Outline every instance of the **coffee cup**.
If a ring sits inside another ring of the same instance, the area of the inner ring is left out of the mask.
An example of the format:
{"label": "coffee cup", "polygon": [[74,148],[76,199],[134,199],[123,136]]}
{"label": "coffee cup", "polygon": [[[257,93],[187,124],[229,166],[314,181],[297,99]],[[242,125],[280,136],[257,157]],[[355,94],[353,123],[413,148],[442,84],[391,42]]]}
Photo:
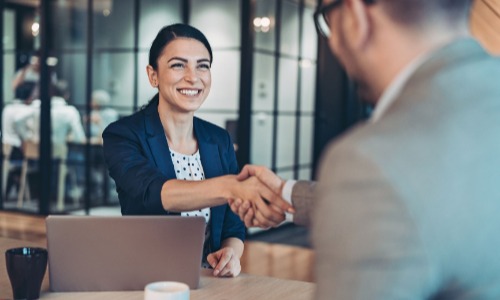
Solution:
{"label": "coffee cup", "polygon": [[13,299],[38,299],[47,264],[48,254],[47,250],[43,248],[26,247],[8,249],[5,253],[6,263],[6,267],[13,291]]}
{"label": "coffee cup", "polygon": [[144,291],[144,300],[189,300],[189,285],[180,282],[170,281],[160,281],[147,284]]}

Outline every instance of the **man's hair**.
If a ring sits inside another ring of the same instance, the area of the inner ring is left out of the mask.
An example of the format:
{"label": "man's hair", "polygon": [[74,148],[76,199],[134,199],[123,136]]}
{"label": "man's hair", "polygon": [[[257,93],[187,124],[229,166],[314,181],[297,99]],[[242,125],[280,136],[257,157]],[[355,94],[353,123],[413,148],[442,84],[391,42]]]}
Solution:
{"label": "man's hair", "polygon": [[68,84],[67,82],[63,80],[59,80],[51,85],[51,96],[56,96],[64,98],[66,98],[69,92]]}
{"label": "man's hair", "polygon": [[461,22],[468,19],[471,1],[472,0],[376,0],[375,3],[379,3],[391,18],[398,23],[409,27],[422,25],[431,17],[435,18],[437,17],[452,24]]}
{"label": "man's hair", "polygon": [[30,99],[36,86],[36,83],[31,81],[25,81],[20,84],[15,90],[15,98],[21,100],[25,101]]}

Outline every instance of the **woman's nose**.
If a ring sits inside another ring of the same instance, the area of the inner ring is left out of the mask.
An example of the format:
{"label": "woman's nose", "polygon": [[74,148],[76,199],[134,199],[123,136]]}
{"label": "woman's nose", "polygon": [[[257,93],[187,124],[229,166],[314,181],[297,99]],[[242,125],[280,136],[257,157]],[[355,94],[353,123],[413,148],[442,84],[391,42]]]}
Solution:
{"label": "woman's nose", "polygon": [[192,83],[197,82],[199,78],[197,73],[195,69],[191,68],[186,68],[186,72],[184,77],[185,81]]}

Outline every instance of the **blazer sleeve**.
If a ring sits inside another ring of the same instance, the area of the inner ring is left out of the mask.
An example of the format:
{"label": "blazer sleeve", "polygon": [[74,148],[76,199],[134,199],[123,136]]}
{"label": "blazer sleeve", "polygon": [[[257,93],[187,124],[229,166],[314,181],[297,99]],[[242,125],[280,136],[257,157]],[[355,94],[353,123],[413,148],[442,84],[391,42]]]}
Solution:
{"label": "blazer sleeve", "polygon": [[145,146],[147,143],[144,135],[139,128],[134,128],[128,118],[108,125],[103,134],[103,147],[105,160],[111,177],[114,179],[116,183],[123,215],[166,214],[168,213],[163,209],[161,199],[161,190],[163,185],[168,179],[154,164],[151,158],[147,157]]}
{"label": "blazer sleeve", "polygon": [[[225,212],[223,228],[221,238],[222,241],[228,238],[234,237],[244,241],[246,232],[246,229],[243,222],[241,220],[237,215],[233,213],[228,204],[225,204],[226,207]],[[227,136],[226,153],[226,159],[228,163],[229,169],[229,174],[239,174],[239,169],[233,144],[231,139],[228,133],[226,132]]]}
{"label": "blazer sleeve", "polygon": [[291,199],[292,199],[292,204],[296,211],[293,217],[293,222],[298,225],[309,226],[310,224],[310,216],[312,209],[314,198],[314,194],[316,182],[310,181],[297,181],[293,187]]}

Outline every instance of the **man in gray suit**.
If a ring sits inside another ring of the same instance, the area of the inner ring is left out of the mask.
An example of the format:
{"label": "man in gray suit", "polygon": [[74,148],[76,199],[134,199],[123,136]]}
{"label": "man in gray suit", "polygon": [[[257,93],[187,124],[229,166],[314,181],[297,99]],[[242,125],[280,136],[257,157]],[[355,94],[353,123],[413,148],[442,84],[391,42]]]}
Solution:
{"label": "man in gray suit", "polygon": [[[487,54],[477,42],[467,36],[469,3],[465,0],[422,0],[400,1],[378,0],[325,1],[315,16],[320,31],[328,40],[331,48],[360,87],[364,97],[376,103],[374,114],[368,122],[359,125],[331,144],[323,156],[311,215],[313,242],[316,252],[315,274],[318,299],[500,299],[500,137],[500,60]],[[287,185],[266,169],[249,165],[240,176],[255,175],[281,193]],[[250,203],[232,200],[233,208],[245,218],[244,203],[253,215],[257,225],[263,224],[263,218]],[[300,198],[292,197],[297,216],[301,214]],[[252,219],[247,218],[246,225],[252,225]]]}

